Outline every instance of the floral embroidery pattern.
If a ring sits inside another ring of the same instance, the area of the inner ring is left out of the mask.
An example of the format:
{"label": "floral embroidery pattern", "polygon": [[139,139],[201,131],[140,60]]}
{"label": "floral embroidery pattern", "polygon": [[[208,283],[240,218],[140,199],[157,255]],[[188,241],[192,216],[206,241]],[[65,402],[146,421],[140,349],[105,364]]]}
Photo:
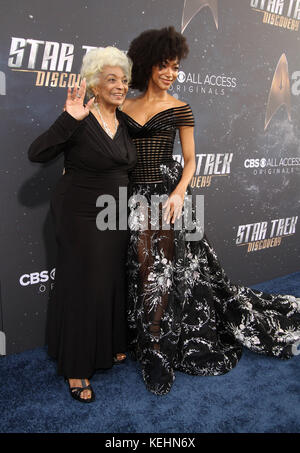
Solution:
{"label": "floral embroidery pattern", "polygon": [[[219,263],[217,255],[205,236],[199,241],[190,242],[186,240],[187,230],[151,230],[151,217],[148,211],[148,228],[140,229],[146,218],[146,212],[131,207],[130,218],[130,226],[131,230],[127,264],[129,288],[128,313],[131,351],[141,363],[143,377],[148,390],[161,396],[169,391],[175,378],[174,370],[179,370],[189,374],[207,376],[227,373],[236,365],[242,354],[243,346],[256,352],[283,359],[292,357],[292,347],[300,338],[300,300],[293,296],[271,295],[242,286],[232,284]],[[131,188],[133,196],[144,195],[150,204],[152,195],[170,194],[177,184],[181,176],[182,168],[177,161],[168,162],[160,166],[163,182],[148,184],[133,184]]]}

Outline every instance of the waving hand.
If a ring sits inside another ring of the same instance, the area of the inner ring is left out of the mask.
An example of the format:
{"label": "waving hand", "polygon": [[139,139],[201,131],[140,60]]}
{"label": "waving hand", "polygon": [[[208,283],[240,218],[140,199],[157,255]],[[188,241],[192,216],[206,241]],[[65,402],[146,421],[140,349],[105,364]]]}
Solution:
{"label": "waving hand", "polygon": [[86,90],[86,81],[84,77],[78,88],[77,83],[76,83],[73,89],[69,87],[66,101],[64,109],[73,117],[78,120],[83,120],[89,113],[90,109],[94,103],[95,97],[91,98],[85,106],[84,101]]}

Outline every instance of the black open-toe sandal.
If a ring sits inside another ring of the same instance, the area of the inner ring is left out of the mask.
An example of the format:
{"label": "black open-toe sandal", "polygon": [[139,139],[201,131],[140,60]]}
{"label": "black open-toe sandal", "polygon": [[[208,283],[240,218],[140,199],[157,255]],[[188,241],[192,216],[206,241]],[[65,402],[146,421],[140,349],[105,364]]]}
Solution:
{"label": "black open-toe sandal", "polygon": [[[70,387],[70,384],[68,379],[65,380],[68,382],[68,383],[71,396],[76,400],[85,403],[89,403],[94,401],[95,399],[95,394],[91,386],[92,385],[86,385],[85,380],[83,379],[81,379],[82,387]],[[90,390],[91,392],[91,397],[87,399],[81,398],[81,393],[85,390]]]}
{"label": "black open-toe sandal", "polygon": [[123,359],[119,360],[117,357],[117,355],[113,357],[113,361],[115,365],[122,364],[126,361],[126,357],[127,358],[125,354],[124,353],[125,357]]}

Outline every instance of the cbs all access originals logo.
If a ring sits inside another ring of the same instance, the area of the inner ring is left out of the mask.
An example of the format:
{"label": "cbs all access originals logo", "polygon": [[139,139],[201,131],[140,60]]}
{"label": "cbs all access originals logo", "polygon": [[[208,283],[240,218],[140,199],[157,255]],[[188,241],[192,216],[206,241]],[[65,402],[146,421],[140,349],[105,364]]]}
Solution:
{"label": "cbs all access originals logo", "polygon": [[171,86],[169,90],[175,97],[180,94],[187,93],[191,93],[201,95],[225,95],[229,88],[231,91],[237,87],[237,78],[230,75],[220,74],[203,74],[191,72],[187,72],[180,70],[176,82]]}
{"label": "cbs all access originals logo", "polygon": [[[35,86],[57,87],[62,88],[71,87],[80,82],[80,75],[72,71],[75,55],[75,45],[71,43],[64,43],[23,38],[16,37],[12,37],[8,61],[8,67],[14,71],[35,73]],[[81,51],[77,51],[80,61],[76,62],[76,66],[81,64],[83,56],[92,49],[96,48],[95,46],[81,45]]]}
{"label": "cbs all access originals logo", "polygon": [[239,225],[237,229],[236,244],[238,246],[247,246],[247,252],[251,252],[273,247],[281,246],[282,239],[296,234],[296,228],[298,220],[298,216],[293,216],[295,217],[282,218],[243,225]]}
{"label": "cbs all access originals logo", "polygon": [[269,158],[264,157],[262,158],[247,158],[244,162],[244,167],[251,170],[254,175],[260,175],[283,174],[292,174],[297,170],[299,173],[300,169],[300,157],[291,157]]}
{"label": "cbs all access originals logo", "polygon": [[34,286],[38,288],[38,292],[43,293],[47,290],[47,287],[49,290],[49,283],[50,285],[50,289],[52,289],[55,278],[55,268],[54,268],[50,271],[46,270],[39,272],[35,272],[23,274],[19,279],[19,282],[21,286],[25,287],[29,287]]}
{"label": "cbs all access originals logo", "polygon": [[[230,176],[231,172],[231,166],[233,157],[233,153],[209,153],[207,154],[196,154],[196,170],[194,175],[190,183],[191,188],[205,188],[210,187],[212,182],[212,178],[219,177],[226,177]],[[178,154],[172,157],[179,162],[184,166],[184,160],[182,155]]]}
{"label": "cbs all access originals logo", "polygon": [[262,23],[288,30],[297,32],[299,30],[300,18],[300,0],[250,0],[250,6],[253,10],[262,14]]}

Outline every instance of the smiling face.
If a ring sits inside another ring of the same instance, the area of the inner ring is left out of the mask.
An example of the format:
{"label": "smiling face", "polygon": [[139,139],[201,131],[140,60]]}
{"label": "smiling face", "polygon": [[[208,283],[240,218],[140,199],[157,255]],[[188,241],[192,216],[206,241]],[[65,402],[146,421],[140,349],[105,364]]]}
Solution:
{"label": "smiling face", "polygon": [[117,66],[105,66],[101,72],[99,76],[99,84],[95,86],[93,90],[96,97],[96,101],[100,104],[112,105],[117,107],[123,104],[125,98],[128,91],[128,81],[123,69]]}
{"label": "smiling face", "polygon": [[150,80],[158,87],[163,90],[168,90],[176,79],[178,75],[179,67],[179,63],[178,58],[174,60],[167,60],[159,65],[155,65],[152,69],[152,74]]}

